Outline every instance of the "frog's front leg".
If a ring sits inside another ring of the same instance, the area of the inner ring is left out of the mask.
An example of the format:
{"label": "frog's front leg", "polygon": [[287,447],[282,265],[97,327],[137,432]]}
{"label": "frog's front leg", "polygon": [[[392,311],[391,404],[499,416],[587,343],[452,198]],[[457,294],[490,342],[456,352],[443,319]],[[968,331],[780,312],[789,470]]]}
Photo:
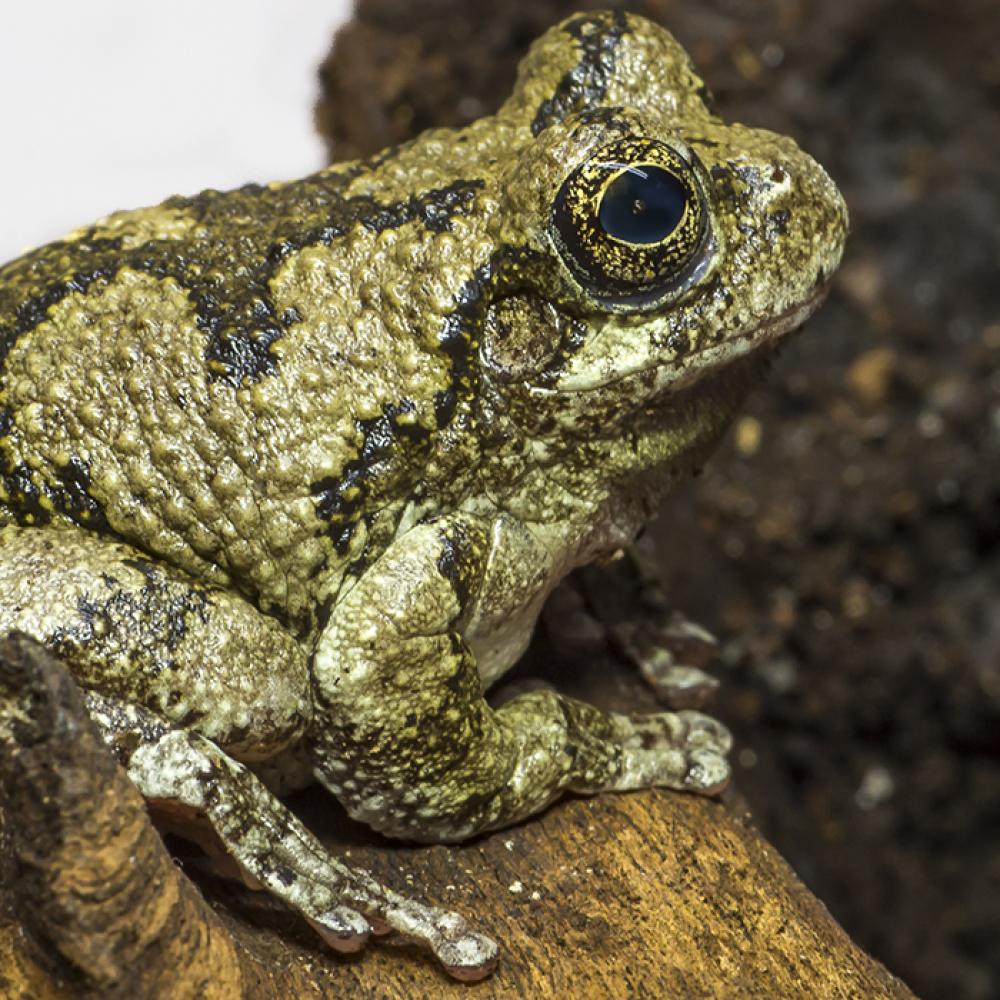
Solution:
{"label": "frog's front leg", "polygon": [[[508,625],[513,620],[526,637],[545,587],[521,587],[517,567],[533,567],[535,580],[549,578],[547,552],[520,523],[503,516],[492,524],[464,514],[412,528],[386,551],[336,607],[318,646],[314,664],[314,756],[318,776],[339,798],[353,816],[388,834],[424,840],[457,839],[508,824],[539,810],[564,791],[591,792],[661,786],[712,794],[727,784],[729,735],[719,723],[695,711],[634,717],[610,713],[546,690],[523,694],[495,711],[486,702],[474,651],[516,647]],[[490,629],[499,637],[491,648]]]}

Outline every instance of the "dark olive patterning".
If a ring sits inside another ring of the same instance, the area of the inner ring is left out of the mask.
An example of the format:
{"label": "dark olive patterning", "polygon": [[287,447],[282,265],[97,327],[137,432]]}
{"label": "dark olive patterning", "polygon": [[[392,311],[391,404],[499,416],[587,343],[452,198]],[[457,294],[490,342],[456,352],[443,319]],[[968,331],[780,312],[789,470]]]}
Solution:
{"label": "dark olive patterning", "polygon": [[[0,631],[22,629],[59,652],[84,691],[89,712],[144,796],[201,812],[234,858],[259,883],[304,914],[333,947],[352,951],[383,923],[428,945],[452,974],[474,979],[494,966],[498,948],[457,916],[404,898],[331,856],[268,789],[314,776],[356,817],[391,836],[453,841],[527,817],[564,793],[664,786],[712,795],[727,782],[729,734],[697,711],[626,717],[540,690],[491,709],[483,693],[523,652],[547,594],[571,568],[628,545],[670,484],[704,462],[781,336],[798,327],[819,302],[841,253],[847,222],[842,199],[824,171],[789,139],[719,120],[685,54],[668,33],[634,16],[616,13],[577,16],[548,31],[525,58],[514,93],[499,112],[460,131],[435,130],[365,162],[339,164],[303,180],[201,194],[110,216],[0,268]],[[0,698],[1,752],[18,753],[16,718],[27,709],[12,692]]]}
{"label": "dark olive patterning", "polygon": [[[277,362],[269,347],[298,319],[293,309],[276,316],[267,285],[286,257],[309,246],[330,244],[358,224],[375,233],[416,223],[435,233],[450,232],[452,216],[468,214],[483,180],[457,181],[447,187],[412,195],[396,204],[382,204],[370,195],[343,198],[343,187],[361,168],[311,177],[290,185],[263,186],[253,183],[231,192],[205,191],[191,198],[173,197],[160,207],[194,223],[194,239],[181,247],[172,239],[150,239],[133,246],[121,238],[100,238],[101,226],[89,226],[71,239],[50,244],[0,269],[0,313],[5,319],[0,331],[0,363],[13,344],[44,320],[50,308],[70,294],[85,292],[96,282],[108,283],[124,268],[175,280],[190,293],[199,329],[206,334],[206,375],[237,389],[272,373]],[[235,260],[246,261],[243,269],[232,267]]]}

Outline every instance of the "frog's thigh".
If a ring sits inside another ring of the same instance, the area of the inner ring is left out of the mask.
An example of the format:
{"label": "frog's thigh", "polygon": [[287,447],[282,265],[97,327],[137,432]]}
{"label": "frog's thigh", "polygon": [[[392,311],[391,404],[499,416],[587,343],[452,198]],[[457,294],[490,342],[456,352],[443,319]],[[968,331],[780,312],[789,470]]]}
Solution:
{"label": "frog's thigh", "polygon": [[523,528],[506,530],[464,514],[415,527],[390,547],[337,606],[321,638],[314,661],[315,723],[310,732],[318,777],[338,796],[353,816],[387,833],[419,839],[458,839],[511,822],[539,810],[564,790],[592,791],[661,785],[701,792],[716,792],[728,779],[728,733],[717,723],[695,711],[633,718],[609,713],[549,691],[528,692],[495,711],[485,702],[476,659],[462,632],[471,621],[477,625],[479,648],[490,649],[483,627],[491,617],[499,630],[503,616],[517,618],[531,594],[491,595],[492,567],[507,559],[514,566],[536,565],[547,557]]}
{"label": "frog's thigh", "polygon": [[334,948],[352,952],[363,945],[371,929],[370,921],[389,927],[430,947],[452,974],[462,978],[481,978],[496,964],[497,948],[491,940],[470,930],[461,915],[419,904],[379,884],[366,872],[350,868],[331,855],[298,819],[286,809],[248,768],[231,758],[201,734],[172,728],[147,710],[92,691],[85,694],[85,704],[107,743],[114,748],[133,782],[148,800],[191,808],[204,816],[228,852],[258,883],[302,913]]}
{"label": "frog's thigh", "polygon": [[61,530],[8,527],[0,529],[0,634],[17,628],[36,638],[62,657],[81,687],[145,707],[169,724],[198,731],[243,760],[264,760],[297,738],[306,729],[311,711],[307,659],[294,639],[275,621],[263,615],[236,594],[198,584],[179,570],[151,560],[128,546],[72,529]]}

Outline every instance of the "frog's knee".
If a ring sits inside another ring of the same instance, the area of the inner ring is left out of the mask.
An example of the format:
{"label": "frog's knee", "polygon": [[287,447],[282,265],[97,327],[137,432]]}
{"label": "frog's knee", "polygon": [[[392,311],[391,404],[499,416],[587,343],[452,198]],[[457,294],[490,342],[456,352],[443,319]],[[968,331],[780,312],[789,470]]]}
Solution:
{"label": "frog's knee", "polygon": [[49,531],[7,527],[0,534],[0,633],[20,629],[60,655],[81,687],[144,708],[171,725],[199,732],[242,760],[262,760],[278,752],[304,732],[312,713],[307,661],[297,642],[278,622],[262,614],[237,595],[199,583],[178,570],[152,560],[130,547],[73,530]]}

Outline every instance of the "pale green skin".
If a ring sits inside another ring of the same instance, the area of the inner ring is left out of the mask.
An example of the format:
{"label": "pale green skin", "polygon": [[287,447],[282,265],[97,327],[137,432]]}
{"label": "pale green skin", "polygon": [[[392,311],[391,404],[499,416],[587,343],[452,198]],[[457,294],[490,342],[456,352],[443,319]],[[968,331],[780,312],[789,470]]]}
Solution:
{"label": "pale green skin", "polygon": [[[427,942],[456,976],[478,977],[495,964],[496,946],[453,915],[406,900],[330,856],[254,774],[275,774],[293,749],[355,817],[390,835],[429,840],[464,838],[532,814],[561,794],[659,785],[712,794],[728,780],[726,730],[696,711],[628,719],[540,690],[491,710],[482,694],[522,653],[546,595],[570,569],[629,543],[671,481],[699,466],[732,417],[774,343],[812,311],[840,257],[848,219],[830,178],[788,138],[721,122],[704,104],[705,89],[672,36],[635,16],[581,16],[549,31],[525,59],[515,92],[499,113],[458,132],[436,130],[366,163],[338,164],[307,180],[122,212],[0,268],[0,631],[23,629],[60,653],[85,691],[90,712],[146,797],[201,810],[246,872],[307,916],[337,948],[359,948],[374,921]],[[711,235],[695,278],[649,307],[609,307],[575,280],[552,241],[552,205],[563,180],[598,147],[621,132],[656,137],[697,156]],[[579,86],[563,78],[579,65]]]}

